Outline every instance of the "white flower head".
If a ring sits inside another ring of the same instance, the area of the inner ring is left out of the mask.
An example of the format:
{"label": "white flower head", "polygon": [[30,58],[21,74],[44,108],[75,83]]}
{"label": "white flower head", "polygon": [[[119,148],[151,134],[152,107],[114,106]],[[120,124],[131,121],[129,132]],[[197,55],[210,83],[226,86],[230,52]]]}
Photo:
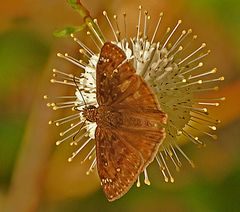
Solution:
{"label": "white flower head", "polygon": [[[201,92],[217,90],[217,82],[224,80],[224,77],[213,77],[216,72],[216,68],[209,70],[204,69],[202,60],[209,54],[210,50],[205,50],[206,44],[204,43],[187,55],[183,53],[187,48],[191,48],[191,40],[195,40],[196,36],[192,34],[192,29],[179,31],[182,20],[177,21],[176,25],[172,29],[168,28],[163,38],[158,38],[158,32],[160,28],[164,13],[160,13],[153,35],[147,34],[150,20],[150,16],[139,7],[139,16],[137,19],[137,30],[134,37],[123,37],[117,24],[115,27],[105,10],[103,13],[116,40],[110,41],[119,47],[125,52],[127,60],[132,62],[137,74],[143,78],[155,95],[159,104],[168,117],[167,123],[165,127],[166,133],[166,137],[158,152],[156,159],[165,181],[174,183],[174,179],[167,164],[166,158],[170,158],[177,171],[181,167],[180,154],[194,167],[193,163],[178,145],[178,138],[183,136],[199,146],[204,146],[205,144],[199,137],[200,134],[205,134],[216,140],[216,135],[212,132],[216,130],[216,125],[219,121],[210,117],[208,113],[208,107],[218,106],[220,101],[225,99],[223,98],[207,99],[198,97]],[[99,106],[96,97],[96,69],[99,58],[101,46],[106,40],[102,34],[101,27],[97,24],[97,20],[94,20],[95,28],[90,28],[89,34],[91,35],[98,50],[96,53],[79,40],[75,35],[71,34],[72,38],[80,47],[80,53],[88,58],[87,63],[72,57],[67,54],[58,54],[58,56],[69,61],[84,71],[78,76],[74,76],[55,69],[53,71],[61,76],[61,80],[52,79],[50,82],[71,85],[77,88],[73,96],[59,97],[67,101],[59,103],[47,103],[55,109],[68,108],[73,109],[74,114],[57,120],[49,122],[58,125],[66,124],[66,130],[60,134],[63,138],[56,143],[58,144],[70,140],[72,145],[78,146],[78,148],[69,159],[69,162],[82,151],[87,145],[91,145],[91,150],[86,156],[84,161],[91,157],[93,161],[88,173],[93,170],[96,165],[95,150],[95,135],[96,123],[87,121],[83,116],[83,110],[86,105]],[[146,168],[144,171],[145,180],[145,184],[150,184]],[[117,15],[114,15],[115,22],[117,23]],[[126,24],[126,13],[123,17]],[[139,179],[136,186],[140,186]]]}

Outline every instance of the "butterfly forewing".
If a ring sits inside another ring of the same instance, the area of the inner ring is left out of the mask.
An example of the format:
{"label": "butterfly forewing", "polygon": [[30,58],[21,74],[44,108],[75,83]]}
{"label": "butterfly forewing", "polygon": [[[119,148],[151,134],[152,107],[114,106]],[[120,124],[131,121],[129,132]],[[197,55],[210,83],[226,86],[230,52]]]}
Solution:
{"label": "butterfly forewing", "polygon": [[101,51],[100,58],[97,65],[97,99],[99,106],[104,113],[103,117],[98,119],[97,124],[98,126],[96,131],[97,163],[98,171],[105,194],[109,200],[113,200],[119,198],[128,191],[139,175],[153,160],[165,136],[164,130],[162,126],[166,121],[166,114],[161,111],[150,89],[141,77],[135,74],[135,70],[129,61],[127,61],[124,52],[116,45],[109,43],[105,43]]}
{"label": "butterfly forewing", "polygon": [[[114,101],[119,100],[129,83],[133,85],[133,79],[135,75],[135,71],[126,60],[126,57],[124,53],[120,48],[115,45],[110,43],[106,43],[102,48],[99,60],[97,66],[96,80],[97,88],[97,100],[99,105],[111,105]],[[124,67],[124,72],[119,72],[119,68]]]}

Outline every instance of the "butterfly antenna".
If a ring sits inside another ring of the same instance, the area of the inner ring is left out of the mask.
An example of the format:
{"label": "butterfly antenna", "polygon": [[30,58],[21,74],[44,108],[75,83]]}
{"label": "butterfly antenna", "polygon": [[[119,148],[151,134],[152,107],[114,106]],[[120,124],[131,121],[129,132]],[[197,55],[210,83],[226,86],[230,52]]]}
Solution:
{"label": "butterfly antenna", "polygon": [[75,141],[77,136],[80,132],[85,124],[86,120],[85,118],[85,120],[82,124],[80,128],[73,137],[73,141]]}
{"label": "butterfly antenna", "polygon": [[76,78],[74,75],[73,80],[74,82],[78,91],[79,91],[82,98],[85,106],[87,107],[87,104],[80,89],[79,88],[76,82]]}

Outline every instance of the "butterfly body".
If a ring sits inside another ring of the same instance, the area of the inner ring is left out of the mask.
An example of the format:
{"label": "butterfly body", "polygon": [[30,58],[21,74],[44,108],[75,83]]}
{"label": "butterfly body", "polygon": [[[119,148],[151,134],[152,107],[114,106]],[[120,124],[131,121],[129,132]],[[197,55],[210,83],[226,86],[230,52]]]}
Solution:
{"label": "butterfly body", "polygon": [[117,112],[118,111],[113,111],[110,107],[106,106],[100,106],[96,108],[88,108],[84,109],[83,115],[86,119],[87,120],[92,122],[96,122],[99,127],[101,126],[106,127],[118,127],[122,125],[122,117],[121,113]]}
{"label": "butterfly body", "polygon": [[133,67],[122,50],[114,44],[106,42],[101,50],[100,57],[97,65],[96,78],[98,108],[89,106],[84,109],[83,114],[88,121],[96,122],[97,126],[95,133],[97,166],[99,176],[101,180],[101,184],[106,195],[109,201],[116,200],[125,194],[131,187],[139,175],[154,159],[165,136],[165,132],[163,126],[166,122],[167,118],[166,114],[162,112],[151,90],[141,77],[136,74]]}

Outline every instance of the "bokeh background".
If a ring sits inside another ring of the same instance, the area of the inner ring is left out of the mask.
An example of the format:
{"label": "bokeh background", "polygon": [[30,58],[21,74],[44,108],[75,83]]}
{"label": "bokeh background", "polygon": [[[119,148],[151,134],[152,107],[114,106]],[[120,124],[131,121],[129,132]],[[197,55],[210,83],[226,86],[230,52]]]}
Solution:
{"label": "bokeh background", "polygon": [[[74,71],[72,66],[56,57],[57,52],[67,52],[73,54],[77,52],[77,46],[68,38],[61,39],[52,37],[53,30],[69,25],[78,25],[83,22],[80,17],[64,0],[12,0],[1,2],[0,7],[0,153],[0,211],[51,211],[55,212],[72,211],[199,211],[240,211],[240,106],[240,2],[236,0],[203,0],[199,1],[185,0],[149,0],[145,1],[105,0],[98,1],[94,0],[81,1],[91,12],[94,17],[98,17],[100,22],[103,20],[102,11],[107,10],[110,14],[128,12],[128,25],[135,28],[137,21],[138,4],[140,4],[152,14],[152,20],[156,19],[160,11],[165,11],[164,25],[174,25],[178,19],[183,19],[185,28],[191,27],[199,37],[199,42],[207,42],[208,46],[212,51],[206,62],[207,66],[217,67],[221,75],[224,75],[226,80],[221,84],[221,88],[216,96],[225,96],[227,101],[213,111],[213,115],[222,121],[218,129],[218,142],[207,141],[207,148],[199,149],[191,144],[186,144],[183,148],[197,165],[193,170],[187,163],[183,163],[183,168],[179,173],[173,172],[176,181],[173,185],[164,183],[161,173],[154,164],[151,168],[150,175],[152,183],[151,187],[143,185],[139,190],[135,185],[122,199],[112,203],[107,202],[101,190],[96,173],[89,176],[85,175],[88,165],[81,165],[78,159],[69,165],[67,158],[72,150],[65,144],[57,148],[54,144],[57,138],[57,130],[53,127],[48,125],[48,121],[57,115],[46,107],[46,103],[42,98],[44,94],[56,95],[68,92],[64,86],[57,87],[49,83],[52,68],[56,67],[69,72]],[[80,34],[81,39],[85,40],[86,36]]]}

